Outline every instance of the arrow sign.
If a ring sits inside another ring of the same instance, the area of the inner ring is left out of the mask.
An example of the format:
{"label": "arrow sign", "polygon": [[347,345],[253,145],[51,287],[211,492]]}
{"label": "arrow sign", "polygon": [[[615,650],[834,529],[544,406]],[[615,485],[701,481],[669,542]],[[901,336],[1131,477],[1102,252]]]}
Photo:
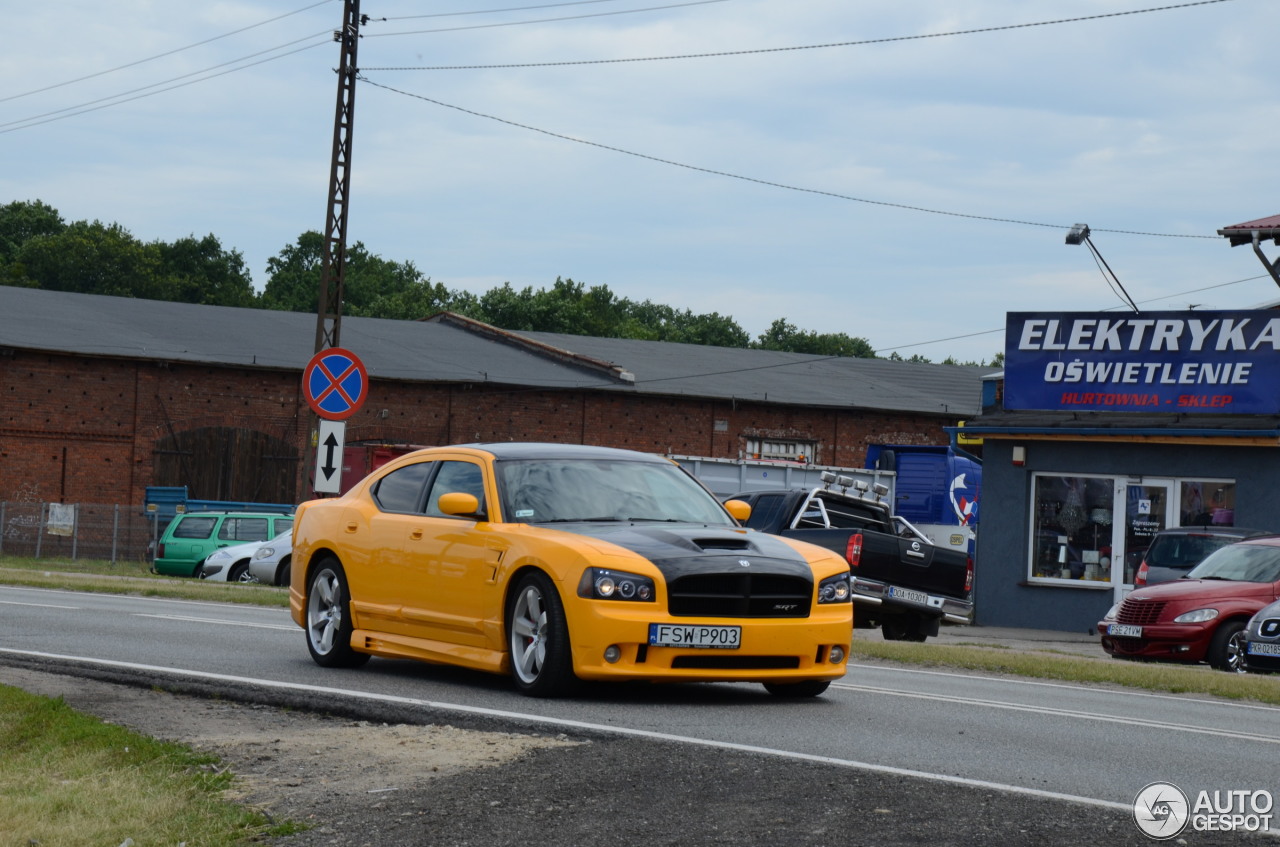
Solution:
{"label": "arrow sign", "polygon": [[314,488],[315,492],[332,493],[341,493],[343,455],[346,423],[342,421],[320,420],[318,434],[315,483]]}

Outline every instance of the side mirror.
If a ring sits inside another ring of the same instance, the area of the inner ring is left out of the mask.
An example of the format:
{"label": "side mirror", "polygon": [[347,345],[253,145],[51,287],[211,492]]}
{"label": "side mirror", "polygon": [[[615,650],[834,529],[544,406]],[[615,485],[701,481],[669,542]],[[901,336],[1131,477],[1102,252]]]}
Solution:
{"label": "side mirror", "polygon": [[479,499],[474,495],[462,492],[451,492],[443,494],[439,499],[438,506],[444,514],[453,516],[482,518],[486,517],[480,511]]}
{"label": "side mirror", "polygon": [[752,508],[747,502],[740,500],[729,500],[723,504],[731,516],[741,524],[745,524],[752,512]]}

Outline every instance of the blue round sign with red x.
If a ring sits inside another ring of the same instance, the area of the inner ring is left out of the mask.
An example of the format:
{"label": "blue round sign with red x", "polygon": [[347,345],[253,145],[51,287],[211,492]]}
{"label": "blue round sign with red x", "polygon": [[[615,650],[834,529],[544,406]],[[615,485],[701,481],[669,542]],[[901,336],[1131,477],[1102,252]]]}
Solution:
{"label": "blue round sign with red x", "polygon": [[342,348],[332,347],[316,353],[306,367],[303,376],[303,388],[308,405],[320,417],[327,420],[345,420],[357,412],[364,404],[368,391],[368,376],[363,364],[356,355]]}

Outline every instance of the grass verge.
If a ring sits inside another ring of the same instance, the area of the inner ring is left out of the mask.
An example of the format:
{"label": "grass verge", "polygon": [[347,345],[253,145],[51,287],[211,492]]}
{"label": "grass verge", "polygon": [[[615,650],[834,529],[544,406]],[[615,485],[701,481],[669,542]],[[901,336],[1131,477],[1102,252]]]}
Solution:
{"label": "grass verge", "polygon": [[65,560],[0,557],[0,584],[29,587],[96,592],[281,607],[288,608],[288,592],[286,588],[248,583],[207,582],[195,579],[153,574],[136,564],[112,564],[108,562],[85,560]]}
{"label": "grass verge", "polygon": [[958,646],[929,643],[907,643],[854,639],[850,656],[891,661],[914,665],[971,670],[1077,683],[1108,684],[1175,694],[1200,694],[1280,706],[1280,676],[1226,673],[1203,666],[1185,666],[1169,663],[1156,663],[1077,657],[1051,651],[1014,651],[1006,647]]}
{"label": "grass verge", "polygon": [[238,804],[226,796],[235,779],[213,757],[173,743],[154,740],[76,712],[59,699],[50,699],[0,684],[0,812],[0,826],[10,843],[95,847],[131,843],[137,846],[183,844],[242,844],[259,837],[288,834],[299,829],[295,824],[272,824],[266,816]]}

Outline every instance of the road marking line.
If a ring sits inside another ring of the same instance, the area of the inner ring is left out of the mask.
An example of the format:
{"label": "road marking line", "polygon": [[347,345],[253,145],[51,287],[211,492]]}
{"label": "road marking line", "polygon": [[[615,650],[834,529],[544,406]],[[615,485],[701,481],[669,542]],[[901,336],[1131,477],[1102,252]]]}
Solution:
{"label": "road marking line", "polygon": [[297,632],[301,629],[296,626],[252,623],[220,619],[201,618],[186,616],[158,614],[133,613],[133,616],[148,618],[155,618],[187,622],[206,623],[233,626],[270,629],[292,632]]}
{"label": "road marking line", "polygon": [[80,610],[81,607],[51,604],[31,603],[12,601],[0,601],[0,605],[7,605],[26,606],[44,608],[50,608],[70,610]]}
{"label": "road marking line", "polygon": [[[890,668],[883,665],[851,664],[846,667],[880,671],[890,670],[897,673],[941,676],[1018,685],[1068,689],[1072,691],[1095,692],[1101,689],[1086,685],[1034,680],[1019,678],[982,676],[952,672],[899,667]],[[1213,700],[1137,690],[1108,690],[1109,694],[1122,694],[1126,696],[1148,698],[1173,700],[1183,703],[1194,703],[1239,709],[1246,709],[1276,712],[1280,712],[1280,707],[1232,701],[1223,699]]]}
{"label": "road marking line", "polygon": [[355,699],[420,707],[487,717],[493,717],[572,729],[658,740],[811,762],[871,772],[916,778],[967,787],[994,790],[1109,809],[1132,814],[1132,802],[1118,802],[989,781],[763,747],[622,727],[494,709],[350,690],[124,662],[1,648],[2,654],[68,661],[111,667],[149,671],[163,674],[254,685],[272,689],[348,697]]}
{"label": "road marking line", "polygon": [[1267,743],[1280,744],[1280,738],[1267,735],[1240,732],[1193,725],[1169,723],[1125,716],[1119,716],[1057,708],[1046,706],[1011,703],[920,692],[914,692],[845,683],[835,683],[834,687],[848,690],[983,707],[1112,723],[1163,730],[1171,730]]}

